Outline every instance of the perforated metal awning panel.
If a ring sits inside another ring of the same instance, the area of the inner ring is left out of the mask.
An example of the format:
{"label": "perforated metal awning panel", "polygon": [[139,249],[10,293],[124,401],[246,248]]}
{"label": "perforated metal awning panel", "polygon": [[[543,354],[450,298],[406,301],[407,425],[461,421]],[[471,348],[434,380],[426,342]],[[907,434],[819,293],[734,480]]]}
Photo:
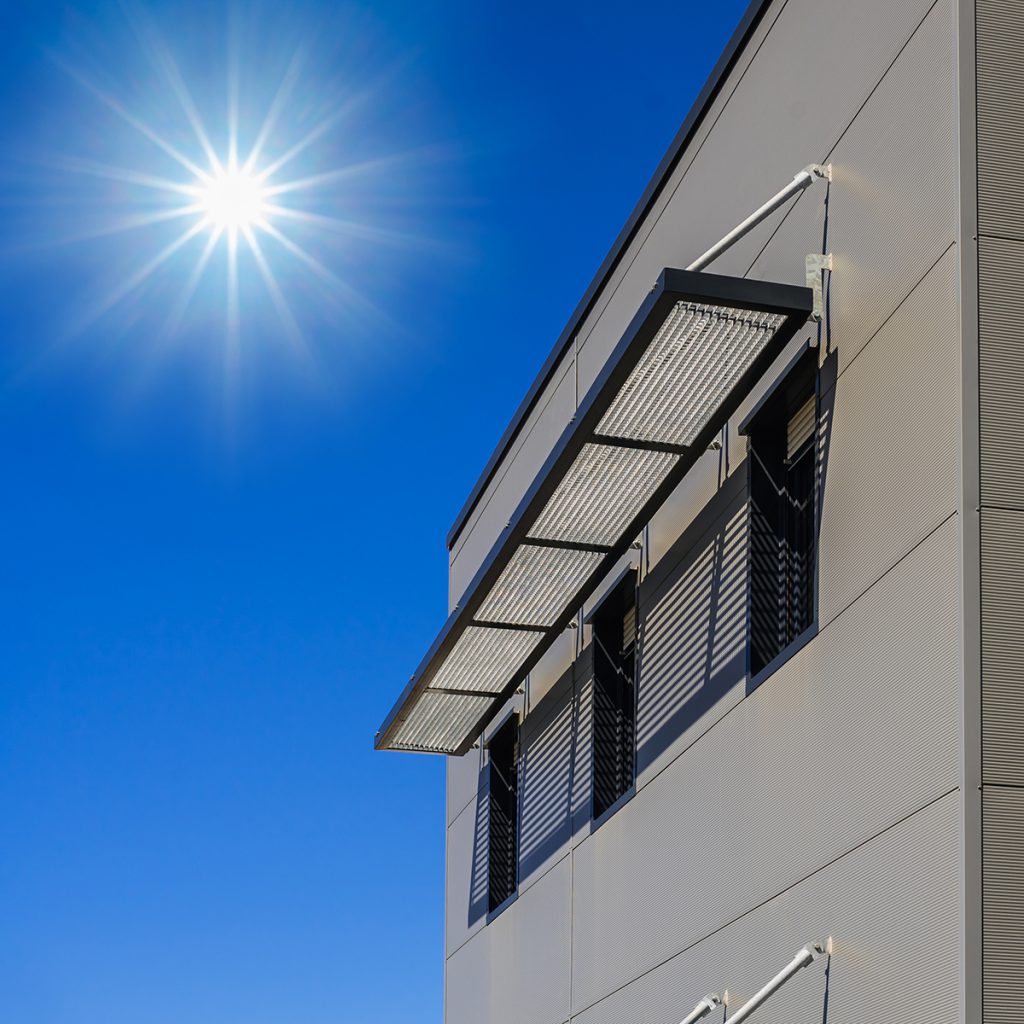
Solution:
{"label": "perforated metal awning panel", "polygon": [[449,618],[376,737],[377,748],[463,754],[702,453],[756,381],[810,316],[813,294],[806,288],[667,269],[643,304],[455,610]]}

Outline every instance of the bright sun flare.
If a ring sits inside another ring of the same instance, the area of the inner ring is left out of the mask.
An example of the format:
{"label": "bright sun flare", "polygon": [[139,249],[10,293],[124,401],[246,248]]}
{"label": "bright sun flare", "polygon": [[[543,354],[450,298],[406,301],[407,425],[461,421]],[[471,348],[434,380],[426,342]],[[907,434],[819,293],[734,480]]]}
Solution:
{"label": "bright sun flare", "polygon": [[220,169],[200,185],[200,203],[203,215],[215,229],[233,232],[246,231],[262,223],[268,214],[266,190],[258,177],[244,168]]}
{"label": "bright sun flare", "polygon": [[[239,359],[244,302],[249,309],[245,319],[266,331],[272,322],[260,315],[258,303],[269,301],[283,334],[296,352],[307,358],[307,341],[289,301],[289,286],[314,277],[317,291],[303,281],[304,295],[331,303],[345,319],[379,321],[382,314],[352,283],[324,261],[345,245],[347,257],[369,245],[405,246],[417,242],[416,236],[383,228],[363,218],[345,194],[375,176],[394,190],[396,171],[416,153],[383,153],[331,164],[331,136],[350,118],[358,117],[369,92],[339,93],[336,103],[311,102],[296,92],[306,64],[305,50],[296,50],[258,121],[241,125],[239,64],[228,61],[227,117],[211,138],[181,71],[157,31],[142,23],[134,26],[147,62],[157,74],[153,101],[167,127],[159,129],[77,68],[62,61],[62,68],[137,136],[138,149],[114,135],[117,150],[132,154],[130,163],[68,157],[66,169],[109,181],[126,203],[122,217],[98,228],[97,234],[117,234],[151,227],[163,235],[162,246],[151,255],[140,252],[136,265],[88,308],[82,323],[91,324],[120,304],[134,302],[150,311],[148,287],[172,261],[189,268],[166,277],[171,297],[161,336],[169,339],[184,331],[192,305],[199,306],[195,322],[205,328],[218,304],[223,314],[225,364],[229,380]],[[254,275],[260,289],[245,275]]]}

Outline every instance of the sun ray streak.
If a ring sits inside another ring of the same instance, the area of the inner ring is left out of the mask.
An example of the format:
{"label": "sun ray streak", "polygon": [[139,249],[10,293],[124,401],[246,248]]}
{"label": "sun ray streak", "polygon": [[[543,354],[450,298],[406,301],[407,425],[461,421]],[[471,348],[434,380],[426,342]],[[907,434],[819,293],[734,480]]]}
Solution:
{"label": "sun ray streak", "polygon": [[257,137],[243,166],[243,171],[247,174],[252,172],[273,129],[298,79],[303,61],[302,51],[296,51],[292,58],[264,119]]}
{"label": "sun ray streak", "polygon": [[228,172],[234,172],[238,165],[239,100],[240,84],[240,58],[238,46],[237,26],[233,26],[230,36],[227,66],[228,138]]}
{"label": "sun ray streak", "polygon": [[148,227],[164,222],[191,215],[200,214],[203,208],[200,203],[123,218],[93,229],[65,235],[53,241],[40,242],[37,248],[53,244],[64,245],[72,245],[80,242],[98,239]]}
{"label": "sun ray streak", "polygon": [[[310,129],[308,133],[260,172],[261,179],[266,180],[281,170],[332,129],[341,121],[369,100],[375,90],[371,87],[367,87],[353,93],[330,113]],[[382,80],[387,76],[381,76]]]}
{"label": "sun ray streak", "polygon": [[206,131],[192,97],[176,64],[164,47],[160,46],[157,50],[158,59],[181,105],[198,141],[215,173],[223,169]]}
{"label": "sun ray streak", "polygon": [[289,253],[312,270],[320,278],[335,289],[334,300],[343,299],[352,307],[358,307],[361,313],[377,322],[383,323],[386,319],[383,313],[348,283],[329,270],[319,261],[268,221],[263,221],[257,225],[275,240]]}
{"label": "sun ray streak", "polygon": [[228,261],[227,280],[227,293],[226,340],[225,355],[226,385],[231,393],[233,390],[239,362],[240,319],[239,300],[237,231],[230,228],[227,232]]}
{"label": "sun ray streak", "polygon": [[327,283],[339,287],[345,287],[344,282],[335,274],[298,244],[278,230],[272,223],[266,220],[261,220],[256,224],[260,229],[273,238],[289,252],[312,270]]}
{"label": "sun ray streak", "polygon": [[387,230],[356,221],[318,214],[265,202],[263,209],[277,217],[320,228],[326,231],[385,244],[398,245],[418,244],[419,240],[411,234],[391,230]]}
{"label": "sun ray streak", "polygon": [[277,312],[287,336],[293,347],[305,357],[308,357],[308,351],[298,325],[278,284],[265,258],[261,247],[251,227],[245,226],[244,235],[249,245],[265,285]]}
{"label": "sun ray streak", "polygon": [[325,118],[315,126],[297,143],[290,148],[281,156],[264,168],[258,174],[259,180],[265,181],[278,172],[334,127],[344,116],[344,111],[338,110]]}
{"label": "sun ray streak", "polygon": [[203,125],[200,115],[189,90],[171,53],[155,30],[149,19],[141,9],[131,9],[126,7],[126,12],[136,37],[151,63],[165,78],[178,101],[211,167],[216,171],[219,167],[218,158]]}
{"label": "sun ray streak", "polygon": [[159,148],[169,155],[200,180],[209,180],[208,174],[150,127],[144,122],[127,111],[118,101],[95,85],[82,74],[61,59],[54,57],[55,63],[102,103]]}
{"label": "sun ray streak", "polygon": [[177,332],[205,270],[221,236],[223,230],[215,229],[209,236],[203,249],[169,317],[164,330],[164,336],[170,336]]}
{"label": "sun ray streak", "polygon": [[206,221],[199,221],[181,234],[142,267],[128,278],[100,303],[92,308],[86,318],[86,322],[93,322],[136,289],[192,238],[206,227]]}
{"label": "sun ray streak", "polygon": [[272,196],[323,187],[324,185],[335,184],[345,180],[372,174],[418,158],[416,153],[410,152],[378,157],[341,167],[315,175],[289,181],[276,185],[270,185],[265,188],[265,195]]}
{"label": "sun ray streak", "polygon": [[56,168],[114,181],[137,185],[150,189],[170,192],[195,198],[201,193],[200,186],[186,184],[170,179],[104,163],[80,158],[62,156],[52,162]]}

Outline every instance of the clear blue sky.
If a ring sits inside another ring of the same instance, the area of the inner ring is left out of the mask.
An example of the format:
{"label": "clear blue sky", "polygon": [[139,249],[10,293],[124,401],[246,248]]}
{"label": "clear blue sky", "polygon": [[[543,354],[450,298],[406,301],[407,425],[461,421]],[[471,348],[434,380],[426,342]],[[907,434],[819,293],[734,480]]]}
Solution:
{"label": "clear blue sky", "polygon": [[[0,9],[2,345],[0,349],[0,636],[0,1017],[15,1024],[301,1024],[440,1021],[443,996],[443,761],[371,751],[373,733],[446,615],[445,533],[508,420],[664,152],[741,14],[744,2],[613,4],[239,4],[229,33],[224,8],[204,0],[127,9],[117,2],[75,5],[41,0]],[[132,289],[126,286],[183,225],[164,221],[103,235],[153,205],[145,185],[110,176],[113,166],[164,176],[175,162],[83,84],[87,81],[197,160],[203,155],[140,33],[172,55],[220,149],[229,37],[238,44],[241,120],[259,121],[298,43],[308,57],[266,159],[355,91],[361,100],[294,163],[309,175],[384,156],[372,169],[295,197],[296,209],[351,222],[338,230],[293,223],[308,252],[353,291],[339,294],[279,246],[266,254],[296,323],[289,337],[251,258],[240,265],[237,357],[227,357],[225,253],[217,249],[184,317],[171,314],[202,246],[202,235]]]}

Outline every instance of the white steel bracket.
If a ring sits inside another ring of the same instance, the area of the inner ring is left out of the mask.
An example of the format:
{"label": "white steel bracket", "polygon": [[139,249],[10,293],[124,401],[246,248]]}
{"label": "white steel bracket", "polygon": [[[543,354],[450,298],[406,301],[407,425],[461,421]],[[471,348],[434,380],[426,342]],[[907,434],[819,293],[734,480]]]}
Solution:
{"label": "white steel bracket", "polygon": [[823,320],[824,314],[823,281],[823,272],[832,272],[833,266],[832,253],[827,254],[808,254],[805,258],[806,284],[813,292],[813,310],[811,316],[812,320],[819,323]]}

